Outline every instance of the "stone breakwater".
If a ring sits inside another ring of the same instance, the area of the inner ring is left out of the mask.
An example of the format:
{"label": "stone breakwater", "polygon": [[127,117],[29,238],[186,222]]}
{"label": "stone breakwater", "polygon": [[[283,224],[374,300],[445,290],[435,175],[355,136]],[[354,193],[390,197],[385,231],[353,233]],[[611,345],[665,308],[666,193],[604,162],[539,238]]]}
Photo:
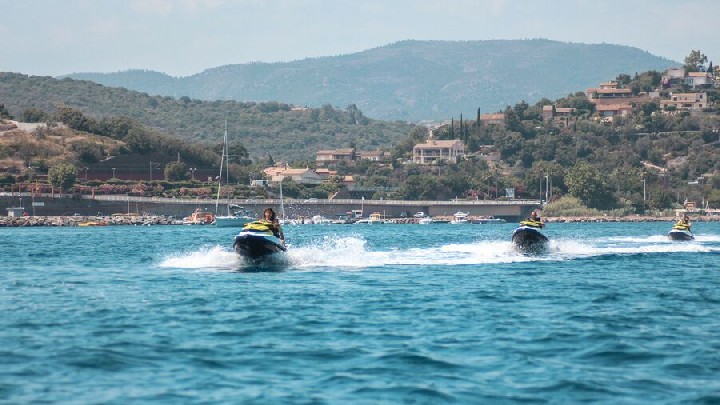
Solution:
{"label": "stone breakwater", "polygon": [[[544,220],[549,223],[581,223],[585,222],[589,223],[610,222],[674,222],[679,221],[679,217],[670,216],[664,217],[634,216],[617,217],[615,216],[603,216],[599,217],[544,217]],[[696,216],[694,215],[690,218],[692,222],[701,222],[720,221],[720,216]]]}
{"label": "stone breakwater", "polygon": [[82,226],[108,226],[131,225],[135,226],[142,225],[146,226],[153,225],[175,225],[181,223],[169,216],[143,216],[139,215],[135,216],[38,216],[16,217],[0,217],[0,227],[22,227],[45,226],[65,227]]}

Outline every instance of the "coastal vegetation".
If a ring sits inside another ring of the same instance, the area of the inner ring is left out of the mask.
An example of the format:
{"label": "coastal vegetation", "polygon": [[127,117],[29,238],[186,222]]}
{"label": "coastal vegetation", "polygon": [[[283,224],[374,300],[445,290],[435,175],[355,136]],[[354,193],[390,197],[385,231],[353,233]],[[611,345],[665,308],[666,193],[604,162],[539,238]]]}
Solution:
{"label": "coastal vegetation", "polygon": [[[214,138],[190,141],[156,129],[157,117],[147,122],[129,116],[148,117],[142,114],[111,115],[93,110],[88,106],[134,104],[134,108],[166,110],[160,117],[179,117],[189,114],[204,122],[194,109],[213,113],[218,120],[224,107],[232,106],[237,116],[256,120],[255,126],[266,128],[245,142],[231,141],[231,184],[223,188],[220,195],[238,198],[260,198],[277,195],[277,188],[250,185],[251,180],[262,178],[262,170],[283,160],[291,167],[317,168],[317,163],[303,151],[327,148],[324,138],[340,136],[335,132],[317,134],[323,128],[307,124],[313,120],[340,128],[350,146],[360,149],[383,146],[391,157],[386,161],[355,160],[332,163],[333,175],[321,185],[306,185],[287,179],[283,183],[284,195],[293,198],[325,198],[345,189],[344,180],[350,177],[365,198],[422,200],[530,198],[554,201],[568,195],[575,203],[556,206],[556,210],[600,210],[625,215],[668,210],[688,200],[717,206],[720,202],[720,116],[716,107],[720,94],[717,87],[704,88],[709,103],[702,110],[690,112],[662,106],[657,98],[632,104],[632,111],[609,119],[599,116],[596,107],[583,92],[575,92],[554,100],[542,99],[532,104],[521,101],[498,112],[504,116],[502,123],[483,122],[480,112],[471,119],[462,116],[431,126],[380,122],[367,119],[354,105],[343,111],[332,108],[293,110],[292,106],[275,103],[203,102],[184,98],[154,97],[125,90],[110,89],[87,82],[0,74],[0,83],[7,88],[17,86],[26,90],[23,110],[0,99],[0,113],[4,118],[0,141],[0,186],[7,188],[36,183],[44,174],[49,187],[68,188],[70,170],[58,169],[69,163],[75,168],[75,192],[127,193],[175,197],[211,197],[217,194],[216,176],[222,147]],[[425,166],[412,161],[413,146],[426,141],[430,135],[437,140],[460,139],[465,146],[465,156],[457,162],[441,160]],[[637,94],[655,91],[665,98],[672,92],[689,92],[687,84],[681,83],[673,87],[661,87],[662,72],[650,71],[632,75],[621,73],[613,81]],[[89,170],[109,169],[118,162],[136,166],[136,173],[149,167],[150,178],[119,178],[112,167],[112,177],[87,176]],[[83,109],[67,103],[43,110],[41,94],[61,89],[63,96],[76,101],[84,93]],[[716,72],[706,56],[695,50],[687,57],[685,69]],[[573,113],[561,120],[546,119],[542,112],[546,106],[571,109]],[[266,144],[303,144],[278,157]],[[31,130],[9,127],[11,117],[27,122],[45,122]],[[378,130],[377,137],[356,131],[360,128]],[[277,127],[288,129],[290,134],[283,140]],[[107,102],[117,97],[126,101]]]}

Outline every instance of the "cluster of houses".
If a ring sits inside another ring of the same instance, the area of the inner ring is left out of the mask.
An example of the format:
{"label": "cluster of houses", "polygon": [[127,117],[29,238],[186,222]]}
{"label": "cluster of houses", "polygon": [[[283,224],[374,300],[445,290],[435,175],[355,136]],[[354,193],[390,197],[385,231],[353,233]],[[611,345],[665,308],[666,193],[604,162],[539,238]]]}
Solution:
{"label": "cluster of houses", "polygon": [[[686,72],[684,68],[671,68],[665,72],[661,79],[663,89],[669,89],[683,87],[693,90],[692,92],[668,92],[669,96],[663,99],[659,90],[652,92],[634,94],[631,89],[622,87],[618,82],[613,81],[601,84],[596,88],[587,89],[586,94],[589,101],[595,105],[597,119],[610,124],[615,117],[622,117],[631,113],[634,104],[658,100],[662,112],[671,113],[682,111],[697,113],[709,106],[707,93],[701,90],[720,86],[720,79],[714,77],[713,72]],[[294,169],[282,164],[264,169],[265,175],[274,183],[289,177],[300,184],[320,184],[338,175],[336,171],[328,169],[340,162],[352,162],[365,159],[377,162],[389,162],[391,157],[387,151],[357,151],[353,148],[322,150],[316,153],[316,161],[317,169]],[[467,155],[462,140],[434,140],[430,129],[427,142],[415,145],[413,149],[413,163],[422,165],[435,164],[440,161],[456,162]],[[558,107],[554,105],[544,105],[542,111],[542,120],[561,126],[567,126],[576,112],[575,108]],[[482,125],[505,125],[505,114],[500,113],[480,114],[478,119]],[[479,159],[489,161],[499,160],[499,153],[491,145],[482,147],[474,156]],[[344,184],[349,185],[353,184],[352,176],[345,176],[340,180]]]}

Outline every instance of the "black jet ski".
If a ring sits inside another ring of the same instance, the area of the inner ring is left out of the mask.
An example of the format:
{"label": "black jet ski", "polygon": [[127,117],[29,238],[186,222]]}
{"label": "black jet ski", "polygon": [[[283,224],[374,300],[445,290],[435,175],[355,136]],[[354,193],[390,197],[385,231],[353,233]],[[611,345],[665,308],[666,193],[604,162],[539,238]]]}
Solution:
{"label": "black jet ski", "polygon": [[672,228],[670,232],[668,232],[668,239],[676,241],[685,241],[694,240],[694,236],[690,230],[689,226],[681,224],[675,224]]}
{"label": "black jet ski", "polygon": [[276,253],[285,252],[287,249],[282,240],[275,236],[267,224],[265,224],[260,221],[248,223],[239,234],[234,237],[233,249],[240,255],[246,258],[254,260],[260,259]]}
{"label": "black jet ski", "polygon": [[521,222],[519,227],[514,230],[512,234],[512,242],[518,249],[524,252],[529,252],[536,253],[546,250],[549,239],[540,231],[542,224],[536,221],[527,220]]}

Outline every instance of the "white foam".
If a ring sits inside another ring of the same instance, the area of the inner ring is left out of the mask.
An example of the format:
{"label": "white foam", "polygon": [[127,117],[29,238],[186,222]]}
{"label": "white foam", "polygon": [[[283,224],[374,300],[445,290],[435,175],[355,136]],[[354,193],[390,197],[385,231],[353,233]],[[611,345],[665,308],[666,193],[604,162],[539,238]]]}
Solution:
{"label": "white foam", "polygon": [[217,245],[215,246],[205,246],[196,251],[184,252],[172,255],[163,259],[158,267],[170,268],[193,269],[237,269],[242,263],[242,259],[234,252]]}
{"label": "white foam", "polygon": [[[695,241],[675,242],[662,235],[645,238],[635,237],[615,237],[591,239],[550,239],[547,253],[536,255],[528,255],[518,252],[510,241],[487,240],[464,243],[454,243],[426,248],[414,247],[405,249],[385,248],[369,249],[367,241],[361,236],[326,235],[297,246],[290,245],[287,253],[276,255],[270,264],[281,264],[290,269],[326,268],[355,270],[390,265],[466,265],[511,263],[515,262],[567,260],[614,254],[637,254],[695,252],[720,252],[720,247],[706,245],[703,241],[720,240],[717,236],[712,235]],[[163,259],[159,267],[198,269],[237,270],[249,265],[230,248],[218,246],[205,246],[196,251],[178,253]]]}

